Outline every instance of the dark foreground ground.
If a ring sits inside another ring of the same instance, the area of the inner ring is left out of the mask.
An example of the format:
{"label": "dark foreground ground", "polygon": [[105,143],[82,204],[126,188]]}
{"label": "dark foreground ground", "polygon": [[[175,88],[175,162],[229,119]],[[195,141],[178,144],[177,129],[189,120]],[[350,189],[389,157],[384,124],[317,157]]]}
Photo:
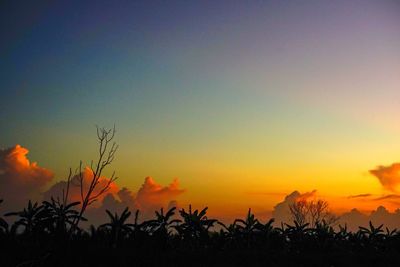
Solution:
{"label": "dark foreground ground", "polygon": [[167,240],[156,238],[145,238],[139,242],[140,238],[136,238],[136,242],[128,239],[115,243],[99,239],[86,237],[79,240],[45,240],[41,237],[28,240],[22,238],[10,240],[3,238],[1,242],[1,249],[0,266],[400,266],[400,240],[397,236],[389,240],[372,241],[367,239],[361,242],[349,239],[340,240],[334,239],[319,239],[314,236],[301,235],[295,242],[287,240],[280,234],[262,239],[242,237],[235,241],[227,242],[226,238],[219,234],[215,234],[205,241],[183,240],[178,237],[174,237]]}

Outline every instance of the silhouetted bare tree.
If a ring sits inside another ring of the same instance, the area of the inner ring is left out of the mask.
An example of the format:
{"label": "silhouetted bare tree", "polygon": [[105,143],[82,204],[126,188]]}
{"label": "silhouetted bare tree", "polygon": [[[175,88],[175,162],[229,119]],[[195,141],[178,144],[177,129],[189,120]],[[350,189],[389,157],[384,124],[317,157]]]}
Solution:
{"label": "silhouetted bare tree", "polygon": [[[85,188],[84,174],[82,168],[82,161],[80,162],[79,171],[79,182],[81,201],[81,208],[79,212],[79,216],[74,221],[72,228],[76,228],[81,220],[83,215],[89,205],[98,200],[98,198],[109,190],[111,185],[117,178],[114,171],[109,179],[107,179],[104,184],[100,184],[101,180],[100,179],[104,169],[113,162],[118,146],[113,140],[115,135],[115,126],[111,129],[101,128],[97,127],[97,136],[99,144],[98,158],[96,163],[91,162],[90,171],[91,169],[91,176],[88,189]],[[68,182],[65,196],[64,197],[66,202],[68,199],[69,182]]]}
{"label": "silhouetted bare tree", "polygon": [[307,201],[305,200],[299,200],[301,201],[296,201],[293,203],[289,205],[289,210],[293,220],[301,225],[305,224],[306,222],[309,211],[307,205]]}
{"label": "silhouetted bare tree", "polygon": [[297,222],[301,225],[308,223],[311,227],[315,227],[319,223],[323,223],[328,225],[332,225],[339,219],[329,211],[329,205],[327,201],[321,199],[308,201],[304,199],[300,200],[295,202],[289,205],[289,209],[293,220]]}

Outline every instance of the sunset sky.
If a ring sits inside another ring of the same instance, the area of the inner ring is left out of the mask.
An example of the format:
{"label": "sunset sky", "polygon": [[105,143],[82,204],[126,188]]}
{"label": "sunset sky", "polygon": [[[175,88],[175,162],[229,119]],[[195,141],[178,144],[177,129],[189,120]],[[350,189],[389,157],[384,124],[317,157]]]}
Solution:
{"label": "sunset sky", "polygon": [[[77,168],[80,159],[88,163],[97,156],[96,125],[110,127],[115,124],[117,131],[115,139],[120,146],[115,161],[106,174],[117,171],[119,188],[126,187],[135,192],[142,186],[145,177],[150,176],[160,185],[167,186],[177,177],[182,191],[175,197],[181,207],[191,203],[198,207],[208,205],[212,214],[229,217],[244,214],[250,206],[260,214],[269,214],[277,203],[296,190],[302,193],[317,190],[318,196],[328,200],[333,210],[343,212],[355,207],[368,212],[382,205],[393,211],[400,206],[397,186],[400,182],[400,165],[391,165],[400,161],[400,2],[395,0],[372,1],[368,0],[300,1],[121,1],[118,5],[111,1],[96,1],[95,5],[70,0],[63,4],[51,1],[27,2],[12,1],[0,4],[0,100],[0,150],[20,145],[29,151],[29,160],[54,173],[54,178],[41,189],[45,190],[67,176],[69,167]],[[0,163],[0,176],[5,174]]]}

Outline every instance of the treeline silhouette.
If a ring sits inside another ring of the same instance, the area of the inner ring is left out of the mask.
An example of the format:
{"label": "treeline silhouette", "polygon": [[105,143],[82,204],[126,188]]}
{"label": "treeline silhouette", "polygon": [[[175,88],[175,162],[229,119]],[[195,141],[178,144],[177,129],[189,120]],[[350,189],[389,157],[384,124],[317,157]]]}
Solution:
{"label": "treeline silhouette", "polygon": [[[141,221],[139,209],[132,215],[127,207],[121,214],[106,211],[109,221],[96,227],[92,225],[87,230],[73,224],[79,215],[79,201],[65,205],[62,201],[51,199],[40,204],[30,202],[22,211],[6,213],[0,219],[0,243],[1,249],[0,266],[400,266],[400,231],[386,229],[381,225],[376,227],[370,223],[369,229],[361,227],[355,232],[348,231],[345,226],[334,227],[324,220],[318,221],[313,226],[295,221],[275,227],[272,219],[266,222],[259,221],[250,210],[245,218],[235,220],[229,225],[207,217],[207,207],[201,210],[181,209],[177,212],[176,208],[156,211],[154,219]],[[14,218],[14,223],[7,223],[7,217]],[[79,220],[87,220],[83,216]]]}

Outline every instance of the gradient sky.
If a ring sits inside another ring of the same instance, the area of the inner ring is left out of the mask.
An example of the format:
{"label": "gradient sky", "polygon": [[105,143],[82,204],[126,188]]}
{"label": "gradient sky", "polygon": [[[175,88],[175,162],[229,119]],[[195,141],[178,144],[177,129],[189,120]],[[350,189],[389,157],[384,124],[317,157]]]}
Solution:
{"label": "gradient sky", "polygon": [[400,160],[400,3],[396,1],[343,0],[333,1],[132,1],[84,3],[72,0],[62,4],[51,1],[9,1],[0,3],[0,85],[1,95],[0,118],[0,147],[6,148],[19,143],[30,150],[29,158],[54,171],[58,180],[64,179],[69,167],[76,167],[80,159],[88,161],[96,155],[95,125],[118,127],[116,139],[120,147],[113,167],[120,178],[118,183],[132,188],[139,187],[145,176],[152,176],[163,185],[175,177],[180,177],[181,187],[188,189],[179,201],[183,203],[205,204],[218,210],[230,204],[232,212],[244,212],[250,205],[260,210],[269,210],[287,194],[295,190],[303,192],[315,189],[337,209],[361,204],[356,202],[348,204],[347,196],[368,193],[379,195],[387,193],[369,171],[379,165],[388,165]]}

